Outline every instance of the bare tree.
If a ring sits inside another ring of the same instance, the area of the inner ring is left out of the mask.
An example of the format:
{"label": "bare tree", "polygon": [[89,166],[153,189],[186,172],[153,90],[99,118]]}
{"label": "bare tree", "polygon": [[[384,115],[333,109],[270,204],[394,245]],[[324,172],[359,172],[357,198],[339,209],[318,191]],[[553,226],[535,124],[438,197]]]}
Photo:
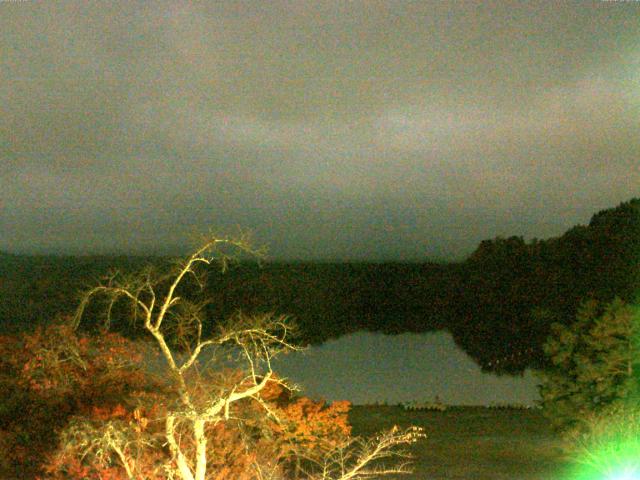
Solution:
{"label": "bare tree", "polygon": [[[168,275],[154,275],[150,269],[139,275],[127,278],[114,274],[84,295],[74,319],[75,327],[79,325],[86,307],[93,297],[100,295],[108,298],[107,319],[115,302],[124,299],[133,307],[134,319],[138,319],[153,340],[166,364],[169,382],[178,397],[163,420],[162,443],[167,446],[170,456],[163,466],[167,478],[186,480],[204,480],[208,478],[207,428],[230,420],[232,404],[250,398],[261,405],[266,416],[277,417],[259,395],[270,382],[277,382],[288,389],[294,388],[285,381],[275,376],[272,367],[272,360],[277,354],[300,349],[291,342],[291,325],[287,317],[274,315],[246,316],[240,314],[215,329],[207,336],[203,303],[195,303],[182,296],[181,290],[187,278],[192,278],[199,287],[204,285],[203,268],[219,261],[225,269],[230,258],[229,249],[256,255],[245,236],[237,239],[212,237],[208,239],[190,256],[178,264]],[[317,469],[308,472],[308,479],[345,480],[368,478],[389,473],[404,473],[407,466],[366,468],[378,460],[390,457],[398,445],[411,443],[422,436],[420,431],[413,429],[405,432],[393,430],[369,442],[353,440],[327,453],[322,461],[314,460]],[[100,433],[90,429],[76,428],[76,439],[82,438],[87,452],[111,452],[121,463],[130,480],[140,478],[136,468],[135,435],[123,431],[131,426],[109,423]],[[241,376],[226,384],[208,385],[200,367],[205,359],[231,356],[243,365]],[[279,473],[262,465],[255,465],[255,479],[275,478]],[[194,447],[186,451],[182,446],[184,435],[190,435],[189,444]]]}

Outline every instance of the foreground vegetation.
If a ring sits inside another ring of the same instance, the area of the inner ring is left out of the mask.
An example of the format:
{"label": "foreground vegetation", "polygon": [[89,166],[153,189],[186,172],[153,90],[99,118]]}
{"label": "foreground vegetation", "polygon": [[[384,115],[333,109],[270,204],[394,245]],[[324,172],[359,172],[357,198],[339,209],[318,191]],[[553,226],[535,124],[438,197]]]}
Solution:
{"label": "foreground vegetation", "polygon": [[[398,446],[413,444],[424,436],[418,427],[392,428],[367,439],[352,436],[347,420],[348,401],[327,405],[296,395],[294,388],[272,370],[271,358],[297,348],[291,339],[291,325],[286,317],[268,314],[248,316],[240,313],[224,321],[209,320],[203,308],[208,299],[194,299],[194,292],[201,291],[205,280],[201,267],[219,262],[224,269],[228,260],[224,247],[251,252],[245,239],[208,238],[192,255],[163,271],[148,268],[135,275],[112,274],[84,294],[75,316],[22,335],[0,337],[0,387],[6,394],[0,403],[0,472],[11,479],[35,476],[42,479],[67,480],[355,480],[409,472],[407,458]],[[128,308],[131,325],[142,330],[137,343],[110,331],[112,310],[123,303]],[[102,297],[107,314],[99,329],[86,334],[79,331],[89,305]]]}

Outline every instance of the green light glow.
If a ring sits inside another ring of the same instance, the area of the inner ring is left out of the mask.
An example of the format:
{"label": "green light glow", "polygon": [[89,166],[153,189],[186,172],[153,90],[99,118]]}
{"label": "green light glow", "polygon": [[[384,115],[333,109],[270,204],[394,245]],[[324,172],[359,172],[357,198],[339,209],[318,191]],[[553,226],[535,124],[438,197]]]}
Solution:
{"label": "green light glow", "polygon": [[631,451],[624,455],[616,455],[606,456],[606,454],[599,458],[590,459],[593,461],[580,462],[584,464],[582,464],[576,472],[570,478],[573,480],[640,480],[640,466],[638,463],[638,450],[634,448],[633,455],[634,458],[630,458],[632,453]]}
{"label": "green light glow", "polygon": [[640,480],[640,474],[637,468],[631,466],[630,470],[626,468],[619,472],[613,474],[606,477],[606,480]]}
{"label": "green light glow", "polygon": [[573,480],[640,480],[640,414],[623,408],[619,408],[594,421],[590,432],[575,439],[575,448],[573,456],[577,468],[569,478]]}

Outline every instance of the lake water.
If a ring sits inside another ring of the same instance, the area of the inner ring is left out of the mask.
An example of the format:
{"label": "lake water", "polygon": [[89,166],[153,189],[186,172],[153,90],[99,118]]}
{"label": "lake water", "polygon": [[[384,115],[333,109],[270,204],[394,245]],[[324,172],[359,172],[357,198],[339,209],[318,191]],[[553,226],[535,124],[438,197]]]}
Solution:
{"label": "lake water", "polygon": [[314,398],[323,398],[330,401],[344,399],[356,404],[364,404],[376,402],[394,404],[407,401],[429,401],[438,396],[441,401],[453,405],[489,405],[497,403],[513,403],[533,405],[538,397],[537,380],[529,370],[521,376],[500,376],[481,372],[480,367],[457,346],[448,332],[436,332],[424,334],[406,334],[391,336],[365,332],[360,332],[329,341],[320,346],[312,347],[303,352],[290,354],[277,360],[274,367],[276,371],[303,387],[303,393]]}

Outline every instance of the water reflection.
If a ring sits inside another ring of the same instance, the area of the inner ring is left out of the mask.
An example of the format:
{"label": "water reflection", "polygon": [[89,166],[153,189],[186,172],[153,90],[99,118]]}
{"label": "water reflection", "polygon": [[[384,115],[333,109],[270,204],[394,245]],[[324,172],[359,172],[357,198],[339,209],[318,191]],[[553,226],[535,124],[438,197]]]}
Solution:
{"label": "water reflection", "polygon": [[453,405],[488,405],[498,403],[515,403],[533,405],[538,397],[536,386],[537,381],[529,370],[522,376],[498,376],[481,372],[480,368],[456,345],[448,332],[436,332],[425,334],[405,334],[393,336],[363,332],[339,338],[300,353],[291,354],[278,360],[275,365],[277,372],[300,384],[305,394],[316,398],[320,397],[330,400],[347,399],[356,404],[380,402],[396,403],[415,400],[422,401],[433,400],[437,395],[443,402]]}

